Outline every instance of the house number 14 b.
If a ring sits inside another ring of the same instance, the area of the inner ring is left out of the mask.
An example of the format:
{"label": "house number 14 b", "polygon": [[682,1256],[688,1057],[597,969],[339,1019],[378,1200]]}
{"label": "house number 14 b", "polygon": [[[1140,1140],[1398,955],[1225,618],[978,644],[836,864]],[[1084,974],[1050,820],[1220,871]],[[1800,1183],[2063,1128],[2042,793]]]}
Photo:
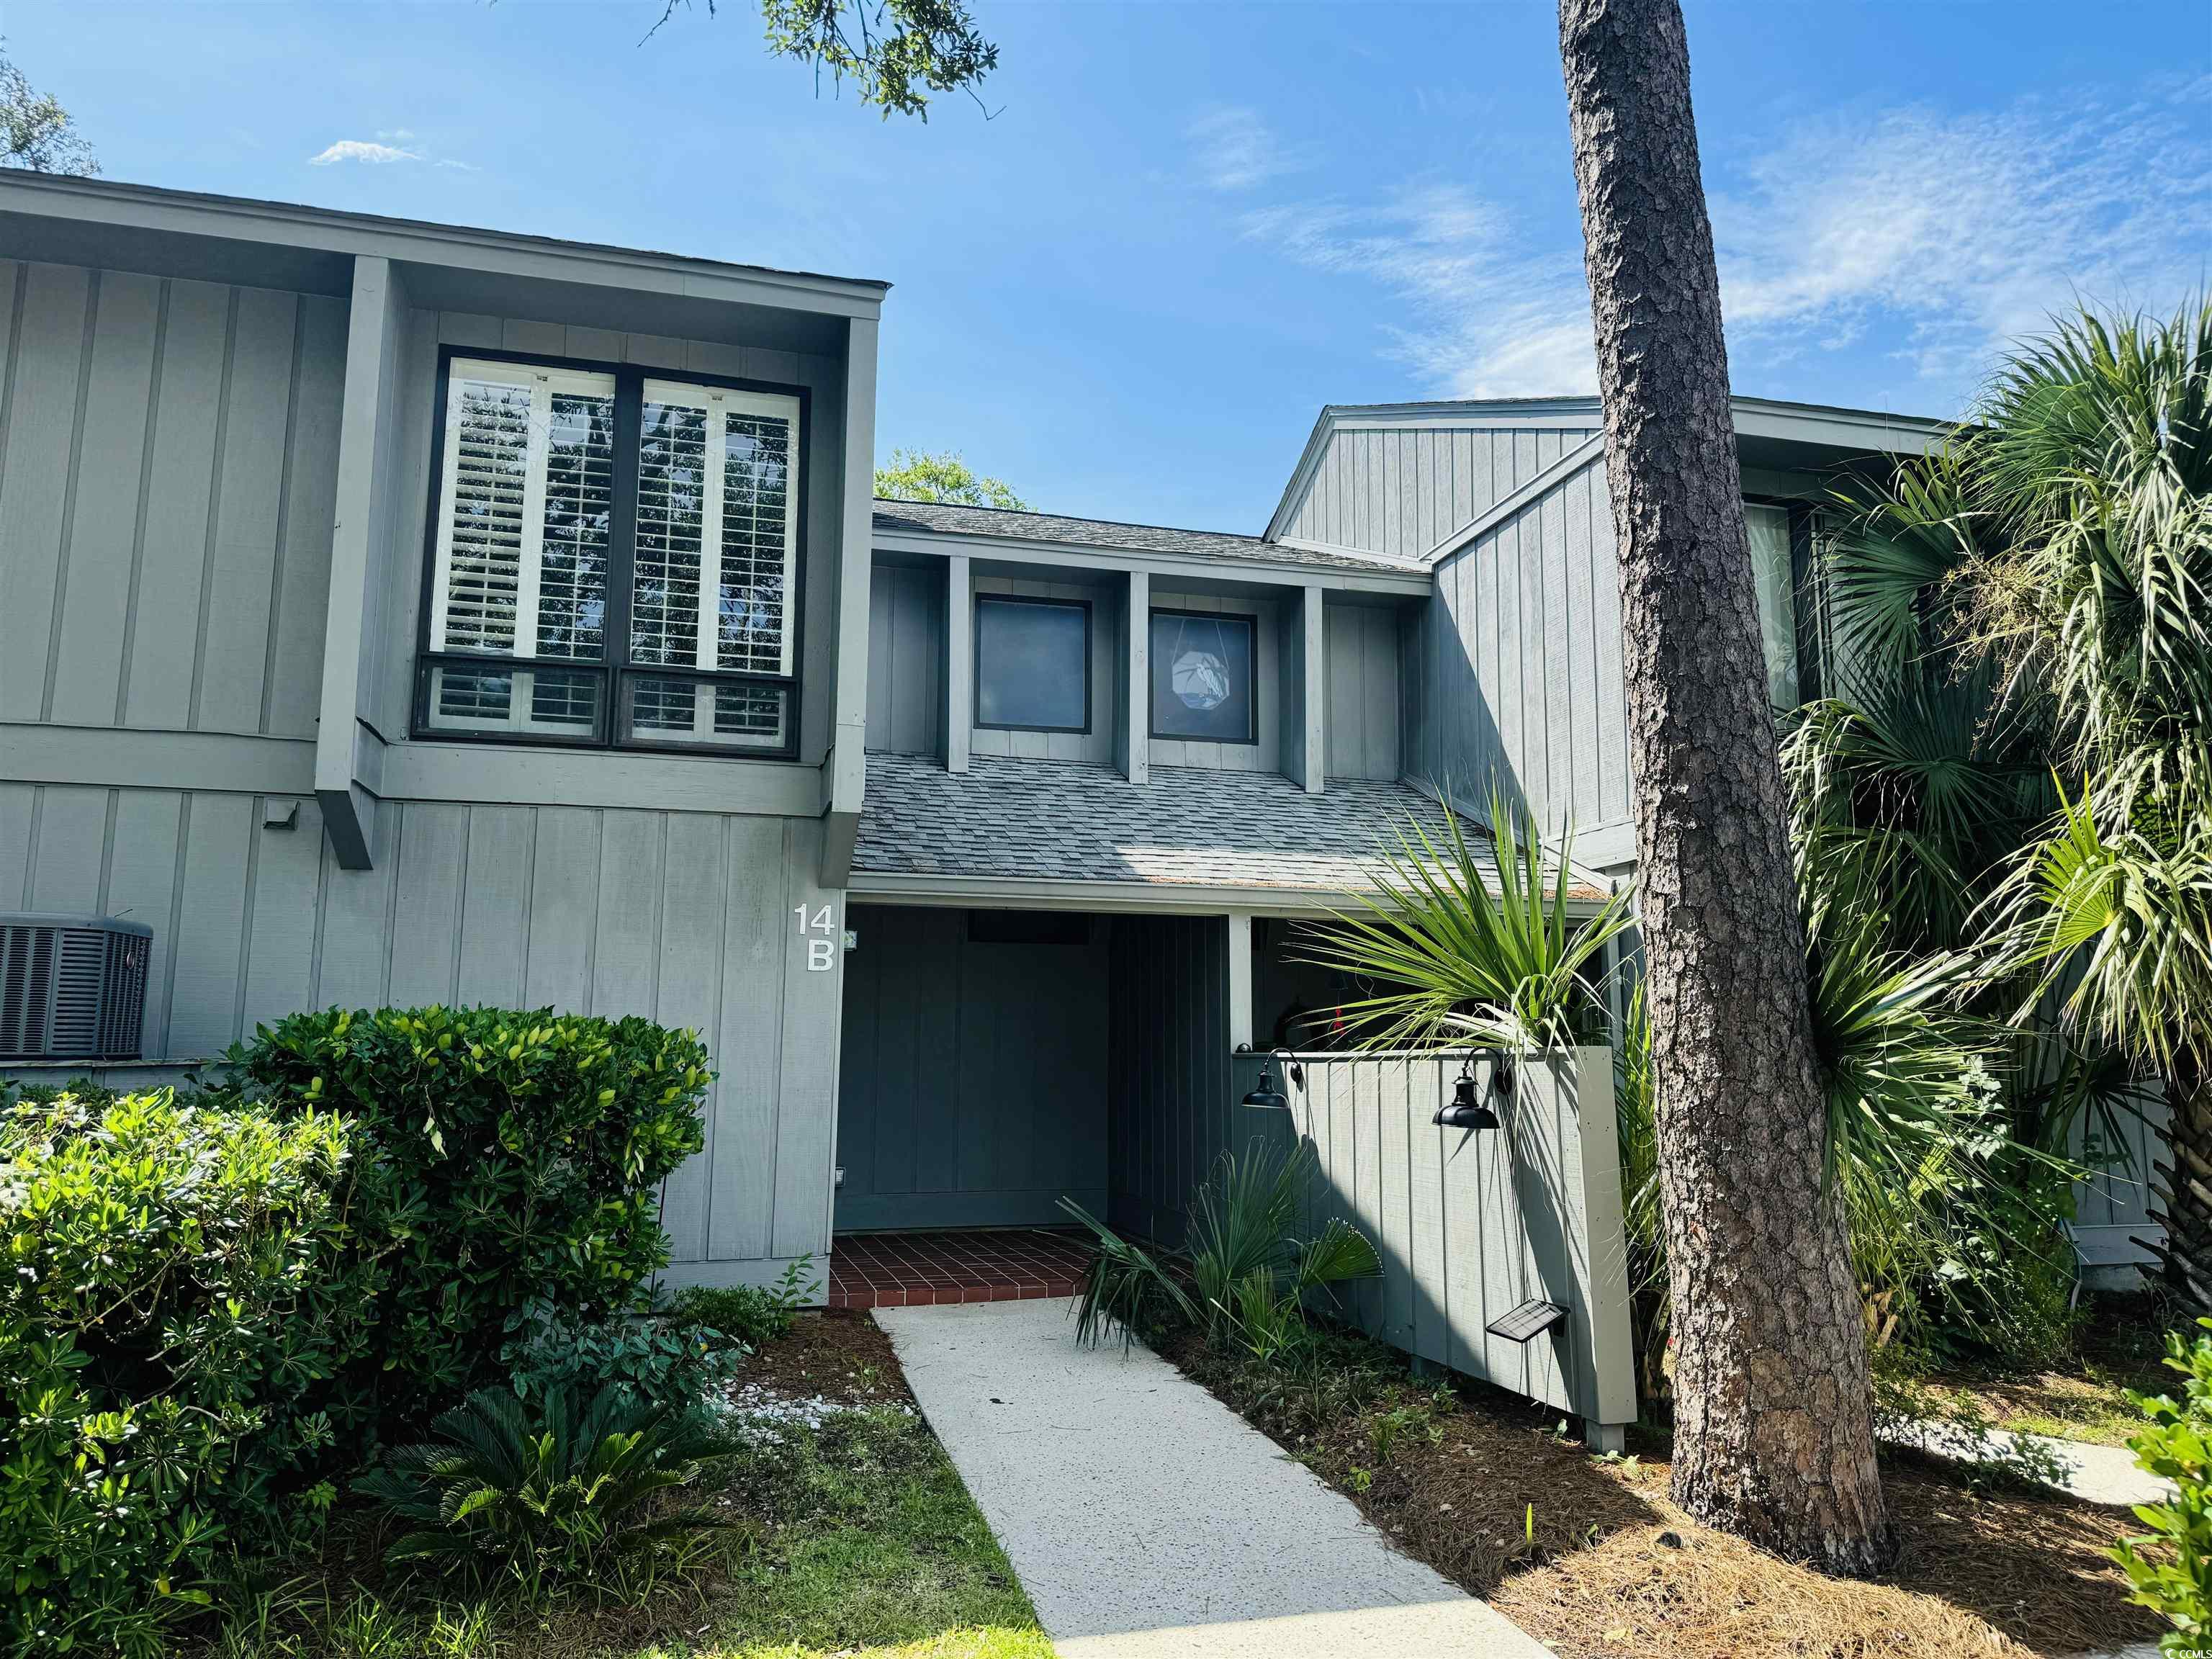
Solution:
{"label": "house number 14 b", "polygon": [[836,928],[832,906],[825,903],[812,910],[804,904],[793,907],[799,936],[806,946],[806,969],[811,972],[830,972],[836,961]]}

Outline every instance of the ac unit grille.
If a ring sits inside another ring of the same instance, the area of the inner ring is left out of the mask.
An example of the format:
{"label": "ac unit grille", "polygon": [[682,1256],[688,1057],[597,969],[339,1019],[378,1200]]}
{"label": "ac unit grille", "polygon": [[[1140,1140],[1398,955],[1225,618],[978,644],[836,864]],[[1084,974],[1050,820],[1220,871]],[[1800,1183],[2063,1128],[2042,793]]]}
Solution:
{"label": "ac unit grille", "polygon": [[145,925],[97,916],[0,914],[0,1060],[126,1059],[138,1057],[152,932]]}

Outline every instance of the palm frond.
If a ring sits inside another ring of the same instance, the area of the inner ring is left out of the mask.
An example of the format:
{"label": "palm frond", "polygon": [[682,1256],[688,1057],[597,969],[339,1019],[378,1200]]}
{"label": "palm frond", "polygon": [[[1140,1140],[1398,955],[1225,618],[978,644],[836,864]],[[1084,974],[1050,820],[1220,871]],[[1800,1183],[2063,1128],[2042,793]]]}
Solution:
{"label": "palm frond", "polygon": [[1599,1038],[1608,1014],[1603,986],[1605,948],[1632,923],[1628,893],[1614,891],[1579,918],[1571,898],[1571,831],[1563,836],[1548,884],[1541,839],[1529,814],[1493,793],[1486,858],[1479,858],[1456,812],[1449,812],[1441,848],[1418,820],[1399,828],[1395,848],[1379,848],[1370,893],[1356,894],[1327,921],[1302,930],[1303,960],[1373,982],[1382,988],[1346,1004],[1342,1012],[1364,1047],[1375,1048],[1468,1046],[1529,1054]]}

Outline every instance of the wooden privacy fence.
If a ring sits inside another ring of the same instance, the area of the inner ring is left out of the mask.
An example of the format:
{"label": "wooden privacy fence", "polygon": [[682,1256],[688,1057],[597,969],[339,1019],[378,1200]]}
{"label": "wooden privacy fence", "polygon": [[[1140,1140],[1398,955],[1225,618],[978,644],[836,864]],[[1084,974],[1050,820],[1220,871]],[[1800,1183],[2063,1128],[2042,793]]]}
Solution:
{"label": "wooden privacy fence", "polygon": [[[1317,1165],[1307,1225],[1339,1214],[1371,1238],[1382,1258],[1382,1277],[1346,1289],[1345,1311],[1363,1330],[1407,1352],[1528,1396],[1585,1419],[1595,1444],[1617,1445],[1620,1429],[1637,1416],[1611,1050],[1588,1047],[1516,1065],[1510,1091],[1496,1087],[1496,1056],[1459,1053],[1296,1054],[1291,1063],[1255,1053],[1233,1056],[1237,1095],[1242,1097],[1268,1063],[1289,1109],[1242,1108],[1237,1146],[1257,1136],[1310,1143]],[[1431,1120],[1452,1099],[1463,1065],[1500,1123],[1496,1129],[1442,1127]],[[1523,1344],[1487,1328],[1529,1301],[1549,1301],[1568,1310],[1565,1321]]]}

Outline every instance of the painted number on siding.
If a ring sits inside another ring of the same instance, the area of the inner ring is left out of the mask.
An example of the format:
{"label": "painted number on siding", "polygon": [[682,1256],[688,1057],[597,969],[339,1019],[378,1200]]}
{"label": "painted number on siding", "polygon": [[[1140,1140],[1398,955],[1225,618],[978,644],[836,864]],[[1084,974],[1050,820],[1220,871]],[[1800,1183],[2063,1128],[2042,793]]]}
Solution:
{"label": "painted number on siding", "polygon": [[836,958],[836,931],[832,905],[825,903],[811,911],[804,904],[793,908],[798,919],[798,932],[807,950],[806,969],[811,972],[825,972],[832,969]]}

